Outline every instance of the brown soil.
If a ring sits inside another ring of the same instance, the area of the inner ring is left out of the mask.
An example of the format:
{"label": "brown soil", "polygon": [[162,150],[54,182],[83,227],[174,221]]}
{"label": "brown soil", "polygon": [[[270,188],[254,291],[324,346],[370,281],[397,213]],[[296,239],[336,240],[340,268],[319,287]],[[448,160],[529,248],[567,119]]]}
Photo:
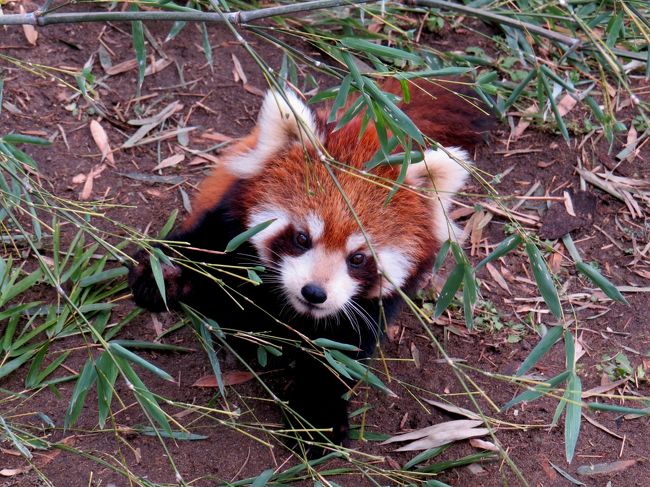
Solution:
{"label": "brown soil", "polygon": [[[175,484],[179,477],[196,485],[211,485],[256,476],[268,468],[281,469],[296,461],[288,449],[246,425],[265,424],[282,428],[280,413],[253,381],[228,388],[227,405],[243,413],[237,421],[229,421],[226,416],[191,414],[178,417],[178,422],[190,431],[210,437],[200,441],[164,441],[129,429],[148,422],[120,379],[116,391],[126,401],[123,408],[114,404],[114,424],[101,431],[96,424],[97,404],[94,391],[89,394],[78,424],[72,431],[62,432],[63,419],[74,384],[65,383],[0,407],[0,415],[26,425],[41,425],[43,436],[53,442],[67,437],[70,446],[88,454],[37,452],[34,461],[39,470],[6,478],[0,485],[46,485],[45,478],[54,486],[129,485],[129,480],[113,469],[126,464],[132,473],[154,483]],[[611,432],[584,421],[574,461],[567,465],[564,454],[563,417],[555,428],[549,427],[558,400],[546,398],[499,413],[477,394],[476,399],[485,413],[511,425],[498,428],[495,434],[530,485],[571,485],[551,466],[551,462],[587,485],[649,485],[648,418],[626,420],[612,413],[586,412]],[[163,51],[176,63],[145,79],[141,104],[159,103],[160,107],[179,99],[184,108],[173,117],[199,128],[190,134],[190,147],[208,147],[215,143],[199,136],[209,131],[237,137],[252,127],[261,98],[233,81],[233,54],[240,60],[250,86],[263,90],[266,84],[257,67],[223,27],[209,27],[215,67],[206,66],[199,29],[189,24],[177,38],[163,45]],[[79,112],[66,110],[72,91],[46,76],[41,78],[0,58],[4,87],[4,100],[19,108],[20,114],[4,108],[0,115],[0,135],[11,132],[47,135],[65,131],[67,145],[59,134],[51,148],[28,147],[29,154],[39,162],[45,185],[55,194],[75,200],[82,188],[71,180],[79,173],[87,174],[101,158],[88,129],[89,118],[84,101],[77,100]],[[446,365],[412,316],[405,314],[399,321],[395,340],[387,340],[383,349],[389,375],[383,376],[398,398],[361,388],[350,409],[370,406],[363,423],[366,433],[394,434],[457,418],[421,402],[418,398],[446,400],[463,407],[475,409],[450,367]],[[592,138],[578,151],[575,142],[568,146],[560,136],[529,129],[520,140],[507,145],[508,131],[501,130],[476,154],[477,166],[491,175],[513,168],[496,187],[501,195],[521,195],[539,181],[542,193],[560,197],[563,189],[579,190],[579,179],[574,170],[576,158],[584,154],[586,165],[608,164],[613,160],[604,141]],[[154,184],[129,179],[122,174],[133,172],[152,174],[151,169],[177,147],[175,138],[161,144],[158,157],[156,144],[115,152],[115,168],[109,167],[94,181],[93,198],[105,197],[122,206],[108,211],[111,218],[152,234],[162,226],[172,209],[183,208],[180,188],[190,194],[208,165],[189,166],[190,157],[162,174],[183,176],[182,185]],[[578,363],[584,390],[600,385],[603,373],[596,368],[604,355],[624,351],[634,366],[646,366],[650,340],[645,312],[650,305],[647,293],[627,293],[630,306],[577,299],[573,331],[581,338],[587,353]],[[471,367],[468,375],[495,405],[504,405],[518,390],[502,377],[513,373],[540,338],[529,329],[516,344],[507,340],[516,334],[508,325],[467,334],[457,312],[431,328],[450,356]],[[648,220],[631,220],[624,204],[589,186],[597,200],[593,220],[571,234],[585,260],[598,262],[604,274],[618,285],[648,286],[648,260],[630,267],[630,231],[637,231],[636,242],[648,242]],[[19,27],[6,28],[0,38],[0,54],[35,63],[80,69],[103,42],[114,52],[113,64],[133,58],[128,26],[90,24],[41,28],[37,46],[29,48]],[[191,332],[184,330],[171,335],[165,341],[198,349],[193,353],[141,353],[144,357],[175,376],[175,385],[143,372],[143,381],[162,398],[218,408],[225,403],[210,390],[190,386],[212,370]],[[548,314],[533,311],[546,307],[533,301],[538,295],[523,255],[511,256],[495,266],[505,275],[510,294],[482,269],[482,296],[497,306],[500,323],[532,321],[550,326],[556,321]],[[123,122],[134,117],[135,69],[106,79],[97,92],[113,120],[101,120],[115,149],[134,131]],[[501,462],[483,463],[478,472],[462,467],[443,473],[438,479],[453,485],[515,485],[519,482],[509,467]],[[376,441],[354,441],[352,447],[365,454],[377,456],[375,478],[381,485],[396,483],[376,473],[406,463],[414,454],[396,452]],[[614,474],[589,477],[576,474],[577,466],[632,459],[638,462]],[[122,332],[121,338],[152,340],[156,337],[151,316],[144,312]],[[549,378],[564,370],[564,351],[559,343],[533,371]],[[592,292],[589,282],[576,275],[572,265],[560,267],[560,281],[569,281],[569,292]],[[648,148],[636,160],[624,163],[620,173],[648,179]],[[23,390],[25,367],[0,381],[0,397]],[[492,245],[502,240],[505,220],[495,216],[482,237]],[[25,465],[6,441],[0,454],[0,468],[18,468]],[[466,442],[457,443],[436,459],[452,460],[478,451]],[[253,45],[272,67],[279,68],[282,53],[256,41]],[[373,485],[358,472],[335,478],[340,485]],[[79,349],[65,363],[69,370],[80,370],[88,355]],[[648,396],[648,382],[628,382],[625,393]],[[529,201],[520,208],[531,216],[544,214],[540,201]],[[148,25],[153,36],[162,44],[170,25]],[[35,414],[41,412],[53,420],[57,428],[47,428]],[[157,317],[166,328],[177,321],[171,315]],[[466,32],[444,40],[450,49],[456,38],[468,38]],[[268,380],[283,381],[283,372],[272,372]],[[126,314],[132,305],[125,298],[119,311]],[[242,368],[233,360],[226,360],[225,368]],[[474,258],[477,263],[486,253],[482,245]],[[339,460],[324,467],[348,466]],[[103,73],[96,58],[93,73]],[[67,349],[84,343],[69,341]],[[470,192],[483,193],[476,183]],[[377,359],[376,366],[381,372],[385,365]],[[180,70],[187,85],[181,88]],[[615,142],[612,155],[622,146]],[[172,414],[183,410],[169,407]]]}

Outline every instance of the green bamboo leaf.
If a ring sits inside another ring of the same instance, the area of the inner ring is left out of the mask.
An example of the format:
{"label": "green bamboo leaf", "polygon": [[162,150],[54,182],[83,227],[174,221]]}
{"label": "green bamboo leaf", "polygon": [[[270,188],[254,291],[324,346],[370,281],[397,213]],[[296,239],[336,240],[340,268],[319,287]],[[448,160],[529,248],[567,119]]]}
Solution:
{"label": "green bamboo leaf", "polygon": [[128,382],[130,388],[133,392],[136,399],[145,413],[169,434],[172,435],[172,430],[170,425],[164,412],[160,407],[157,401],[151,392],[147,388],[135,372],[127,360],[115,354],[114,359],[120,371]]}
{"label": "green bamboo leaf", "polygon": [[96,381],[97,377],[93,359],[89,359],[85,364],[78,378],[67,409],[64,420],[64,430],[66,430],[75,423],[81,411],[87,394]]}
{"label": "green bamboo leaf", "polygon": [[451,303],[463,280],[466,264],[462,263],[458,263],[454,268],[447,279],[441,291],[436,303],[434,314],[434,318],[438,319]]}
{"label": "green bamboo leaf", "polygon": [[38,373],[33,384],[26,387],[36,387],[42,384],[46,378],[54,372],[67,358],[70,355],[71,351],[67,351],[59,355],[59,356],[55,359],[46,367]]}
{"label": "green bamboo leaf", "polygon": [[341,39],[340,41],[343,46],[362,52],[366,54],[371,54],[380,57],[394,59],[401,59],[417,63],[421,63],[421,58],[416,54],[404,51],[400,49],[393,48],[374,43],[363,39],[346,37]]}
{"label": "green bamboo leaf", "polygon": [[0,76],[0,114],[2,113],[3,99],[3,98],[4,78],[1,78]]}
{"label": "green bamboo leaf", "polygon": [[[217,355],[213,345],[212,336],[205,321],[201,320],[198,324],[202,342],[215,376],[220,393],[225,397],[225,386],[224,386],[222,373]],[[221,330],[218,324],[212,320],[209,320],[209,326],[214,330]]]}
{"label": "green bamboo leaf", "polygon": [[408,470],[421,463],[437,456],[446,450],[451,444],[447,444],[439,447],[429,449],[417,455],[405,464],[402,468],[402,470]]}
{"label": "green bamboo leaf", "polygon": [[79,286],[83,288],[114,279],[128,274],[128,269],[125,267],[118,267],[103,271],[81,279],[79,281]]}
{"label": "green bamboo leaf", "polygon": [[444,67],[446,68],[434,69],[430,69],[418,71],[412,71],[395,73],[394,77],[399,80],[405,80],[417,78],[426,78],[450,76],[455,76],[465,74],[474,70],[474,68],[456,67]]}
{"label": "green bamboo leaf", "polygon": [[25,445],[25,443],[18,438],[13,432],[2,416],[0,416],[0,425],[4,431],[6,436],[13,444],[20,453],[26,458],[30,460],[33,458],[33,455]]}
{"label": "green bamboo leaf", "polygon": [[268,481],[273,477],[274,473],[274,469],[267,469],[260,474],[251,485],[250,487],[262,487],[266,486]]}
{"label": "green bamboo leaf", "polygon": [[151,271],[161,296],[166,307],[167,307],[165,283],[159,254],[163,253],[158,248],[154,248],[149,256],[150,262]]}
{"label": "green bamboo leaf", "polygon": [[391,126],[404,132],[414,140],[421,145],[425,145],[422,133],[406,114],[393,103],[377,86],[372,80],[364,77],[364,86],[367,91],[371,93],[376,102],[379,103],[383,111],[387,114],[391,121]]}
{"label": "green bamboo leaf", "polygon": [[347,379],[352,380],[352,376],[343,365],[336,360],[329,351],[325,350],[324,352],[324,356],[328,363],[340,374]]}
{"label": "green bamboo leaf", "polygon": [[32,350],[27,350],[21,354],[16,358],[4,363],[0,368],[0,379],[8,375],[20,367],[30,359],[36,353],[36,349],[30,349]]}
{"label": "green bamboo leaf", "polygon": [[212,69],[213,63],[212,47],[209,39],[207,25],[202,21],[199,25],[201,31],[202,39],[202,45],[206,59],[208,64]]}
{"label": "green bamboo leaf", "polygon": [[616,287],[595,268],[592,266],[584,262],[576,262],[576,269],[590,280],[596,285],[609,297],[614,300],[626,304],[630,305],[625,298]]}
{"label": "green bamboo leaf", "polygon": [[582,390],[580,378],[577,374],[573,373],[570,377],[567,387],[567,400],[565,422],[565,450],[567,462],[571,463],[574,455],[580,430],[581,422],[581,398]]}
{"label": "green bamboo leaf", "polygon": [[170,215],[162,228],[158,234],[158,238],[163,239],[167,236],[173,227],[176,220],[178,214],[178,210],[174,209]]}
{"label": "green bamboo leaf", "polygon": [[40,137],[20,134],[14,134],[8,134],[2,137],[2,140],[7,143],[14,144],[29,144],[40,145],[44,146],[51,145],[51,141]]}
{"label": "green bamboo leaf", "polygon": [[433,266],[433,272],[434,274],[438,272],[442,266],[449,252],[450,247],[451,243],[451,240],[446,240],[441,246]]}
{"label": "green bamboo leaf", "polygon": [[[141,90],[145,75],[146,65],[146,55],[143,23],[140,21],[131,21],[132,31],[132,41],[135,52],[138,69],[138,73],[136,91],[136,97],[140,97]],[[137,4],[130,4],[130,11],[139,11]]]}
{"label": "green bamboo leaf", "polygon": [[125,340],[112,340],[111,343],[114,343],[128,349],[134,349],[155,350],[160,351],[183,352],[194,352],[195,350],[191,348],[168,344],[135,340]]}
{"label": "green bamboo leaf", "polygon": [[418,469],[417,472],[430,473],[436,473],[466,465],[475,463],[490,459],[499,458],[494,452],[480,452],[482,453],[472,454],[456,460],[451,460],[437,463]]}
{"label": "green bamboo leaf", "polygon": [[348,344],[339,342],[324,338],[318,338],[313,340],[313,342],[316,346],[328,349],[334,349],[346,351],[350,351],[355,352],[360,350],[359,348],[353,345]]}
{"label": "green bamboo leaf", "polygon": [[531,265],[534,277],[543,298],[550,310],[556,318],[560,318],[562,314],[561,306],[558,294],[547,266],[538,248],[532,242],[527,242],[525,246]]}
{"label": "green bamboo leaf", "polygon": [[342,81],[337,94],[334,102],[331,109],[328,119],[328,123],[332,123],[336,120],[338,113],[346,104],[350,89],[352,80],[351,76],[347,75]]}
{"label": "green bamboo leaf", "polygon": [[336,361],[344,365],[349,373],[351,375],[356,379],[363,381],[394,396],[394,393],[372,372],[364,365],[356,360],[337,350],[329,350],[329,352]]}
{"label": "green bamboo leaf", "polygon": [[545,384],[541,384],[527,390],[518,395],[507,403],[501,408],[501,411],[505,411],[515,405],[522,402],[530,402],[548,393],[568,378],[571,372],[567,370],[548,380]]}
{"label": "green bamboo leaf", "polygon": [[109,349],[118,356],[123,358],[146,369],[162,378],[171,382],[174,382],[173,377],[163,370],[144,359],[138,355],[125,348],[121,345],[113,341],[114,342],[109,342]]}
{"label": "green bamboo leaf", "polygon": [[148,436],[159,436],[165,438],[171,438],[176,440],[185,441],[195,441],[208,439],[209,437],[205,435],[201,435],[193,433],[182,431],[173,431],[169,433],[163,430],[159,430],[149,426],[144,427],[134,427],[134,431],[135,430],[141,434]]}
{"label": "green bamboo leaf", "polygon": [[567,128],[565,124],[562,116],[559,111],[557,104],[553,96],[553,92],[549,85],[548,81],[543,71],[540,70],[538,79],[539,79],[545,92],[546,92],[547,98],[550,104],[555,117],[556,122],[564,139],[568,142],[570,139]]}
{"label": "green bamboo leaf", "polygon": [[544,336],[531,352],[518,369],[516,376],[522,376],[527,372],[546,354],[562,335],[564,330],[562,326],[557,326],[550,328]]}
{"label": "green bamboo leaf", "polygon": [[498,259],[515,249],[521,244],[522,240],[521,236],[518,234],[513,234],[508,237],[501,242],[492,252],[481,261],[477,264],[475,270],[477,271],[488,263]]}
{"label": "green bamboo leaf", "polygon": [[650,408],[641,409],[622,406],[616,405],[597,403],[587,403],[588,408],[592,410],[613,412],[623,414],[633,414],[641,416],[645,416],[650,415]]}
{"label": "green bamboo leaf", "polygon": [[39,268],[34,271],[19,281],[7,287],[3,286],[0,290],[0,306],[2,306],[9,301],[33,286],[42,278],[43,274],[42,270]]}
{"label": "green bamboo leaf", "polygon": [[104,428],[106,420],[108,416],[117,378],[119,371],[115,362],[111,354],[105,351],[97,360],[95,366],[97,377],[98,418],[99,428]]}
{"label": "green bamboo leaf", "polygon": [[185,21],[175,21],[170,30],[164,41],[164,43],[166,43],[174,39],[180,32],[185,26],[187,22]]}
{"label": "green bamboo leaf", "polygon": [[503,105],[503,110],[507,109],[515,103],[523,91],[528,85],[537,75],[537,70],[531,70],[525,78],[517,85]]}
{"label": "green bamboo leaf", "polygon": [[253,227],[239,234],[229,241],[225,249],[225,252],[231,252],[235,250],[245,242],[258,233],[262,231],[272,224],[276,219],[272,219],[256,225]]}

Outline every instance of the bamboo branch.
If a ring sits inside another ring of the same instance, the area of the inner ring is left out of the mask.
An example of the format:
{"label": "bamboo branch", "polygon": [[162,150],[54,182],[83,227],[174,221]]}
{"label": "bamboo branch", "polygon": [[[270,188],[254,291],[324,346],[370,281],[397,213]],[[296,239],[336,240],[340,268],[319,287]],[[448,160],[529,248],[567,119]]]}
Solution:
{"label": "bamboo branch", "polygon": [[344,6],[351,6],[373,2],[378,0],[316,0],[254,10],[223,13],[193,11],[189,9],[180,11],[134,11],[112,12],[83,12],[46,14],[41,9],[25,14],[0,15],[0,25],[26,25],[43,26],[56,24],[90,22],[147,21],[179,21],[202,22],[228,22],[238,25],[265,18],[276,16],[286,15],[314,10]]}

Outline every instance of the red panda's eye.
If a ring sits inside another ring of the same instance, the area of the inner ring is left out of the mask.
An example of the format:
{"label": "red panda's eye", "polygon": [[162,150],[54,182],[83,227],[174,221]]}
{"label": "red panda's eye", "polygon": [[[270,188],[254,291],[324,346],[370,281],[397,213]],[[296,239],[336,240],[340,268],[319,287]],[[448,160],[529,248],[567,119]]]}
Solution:
{"label": "red panda's eye", "polygon": [[302,232],[297,232],[294,238],[296,245],[304,249],[306,249],[310,247],[310,241],[309,237],[306,233]]}
{"label": "red panda's eye", "polygon": [[354,267],[358,267],[364,264],[366,260],[366,256],[362,253],[356,253],[351,255],[348,259],[349,264]]}

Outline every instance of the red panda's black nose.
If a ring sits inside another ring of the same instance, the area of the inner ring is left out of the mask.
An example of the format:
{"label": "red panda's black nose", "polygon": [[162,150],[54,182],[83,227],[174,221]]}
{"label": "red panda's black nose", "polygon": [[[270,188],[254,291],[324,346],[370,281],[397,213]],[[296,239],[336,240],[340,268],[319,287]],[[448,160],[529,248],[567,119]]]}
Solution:
{"label": "red panda's black nose", "polygon": [[302,287],[301,292],[302,296],[310,303],[315,304],[321,304],[327,300],[327,295],[324,289],[323,289],[317,285],[311,283]]}

